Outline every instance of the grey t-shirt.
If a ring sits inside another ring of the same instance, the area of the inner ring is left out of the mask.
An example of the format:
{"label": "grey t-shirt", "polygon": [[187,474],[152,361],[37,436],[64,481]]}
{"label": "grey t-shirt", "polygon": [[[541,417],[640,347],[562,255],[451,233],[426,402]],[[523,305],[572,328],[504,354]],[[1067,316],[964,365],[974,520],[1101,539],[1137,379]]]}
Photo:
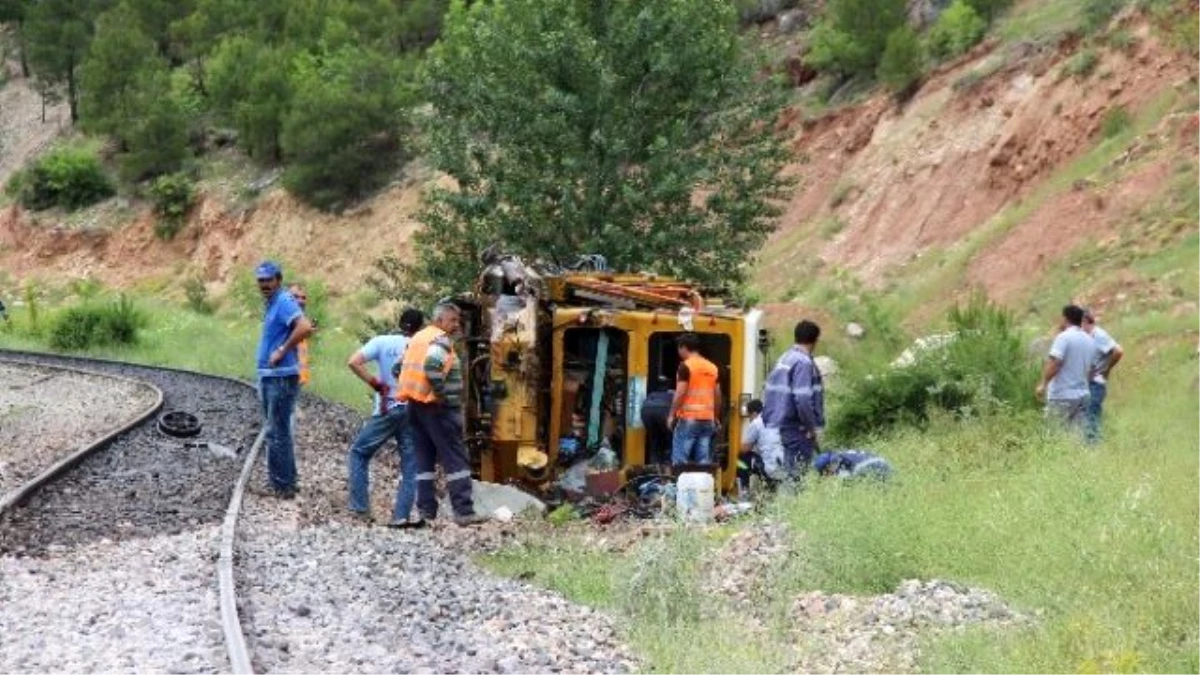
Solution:
{"label": "grey t-shirt", "polygon": [[1049,351],[1049,356],[1061,362],[1061,369],[1050,382],[1048,388],[1047,399],[1067,401],[1080,399],[1089,396],[1088,379],[1096,359],[1096,345],[1091,336],[1076,326],[1071,326],[1056,335]]}
{"label": "grey t-shirt", "polygon": [[1094,326],[1091,333],[1096,348],[1095,374],[1093,380],[1101,384],[1106,382],[1103,373],[1108,369],[1114,350],[1120,346],[1105,330],[1098,326]]}

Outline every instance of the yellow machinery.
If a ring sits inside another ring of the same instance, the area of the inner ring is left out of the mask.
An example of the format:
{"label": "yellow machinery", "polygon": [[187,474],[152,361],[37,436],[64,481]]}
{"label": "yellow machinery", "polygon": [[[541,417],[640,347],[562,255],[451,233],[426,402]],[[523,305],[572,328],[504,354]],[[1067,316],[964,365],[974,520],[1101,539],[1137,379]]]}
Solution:
{"label": "yellow machinery", "polygon": [[669,401],[679,361],[674,340],[685,331],[700,335],[703,355],[718,365],[725,409],[713,448],[722,485],[728,490],[735,478],[737,450],[747,402],[759,392],[765,346],[759,310],[748,311],[705,298],[694,285],[643,274],[615,274],[605,270],[603,260],[592,256],[575,269],[535,268],[514,257],[491,256],[473,292],[455,299],[463,310],[463,352],[466,378],[465,435],[478,476],[489,482],[521,482],[532,488],[546,487],[575,458],[586,457],[605,445],[613,450],[623,471],[648,464],[669,464],[669,450],[660,424],[649,430],[643,423],[643,409]]}

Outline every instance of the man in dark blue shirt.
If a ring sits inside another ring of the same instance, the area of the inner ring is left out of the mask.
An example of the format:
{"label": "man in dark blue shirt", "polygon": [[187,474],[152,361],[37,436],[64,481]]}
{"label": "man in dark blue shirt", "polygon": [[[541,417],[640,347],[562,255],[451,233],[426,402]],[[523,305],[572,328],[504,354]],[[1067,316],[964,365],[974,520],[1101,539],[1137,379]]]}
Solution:
{"label": "man in dark blue shirt", "polygon": [[297,477],[291,421],[298,395],[300,366],[296,345],[312,334],[312,325],[297,302],[282,286],[282,271],[278,265],[266,260],[256,268],[256,281],[265,301],[263,326],[257,352],[256,367],[260,393],[267,431],[267,463],[269,488],[278,496],[291,499],[297,491]]}
{"label": "man in dark blue shirt", "polygon": [[825,427],[822,376],[811,357],[821,331],[815,323],[805,320],[798,323],[794,330],[795,344],[783,354],[769,375],[764,391],[762,420],[767,429],[777,429],[784,449],[784,462],[788,475],[793,478],[807,470],[818,445],[818,435]]}

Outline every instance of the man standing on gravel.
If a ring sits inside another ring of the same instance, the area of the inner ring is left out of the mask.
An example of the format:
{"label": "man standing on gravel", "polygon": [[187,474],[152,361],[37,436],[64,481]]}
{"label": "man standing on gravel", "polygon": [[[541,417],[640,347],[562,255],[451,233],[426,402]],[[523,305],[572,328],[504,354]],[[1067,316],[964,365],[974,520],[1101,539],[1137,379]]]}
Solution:
{"label": "man standing on gravel", "polygon": [[448,299],[436,304],[431,324],[413,336],[402,359],[399,374],[397,400],[409,404],[409,414],[418,463],[417,486],[417,507],[422,520],[436,519],[438,505],[435,493],[436,464],[440,463],[443,468],[456,525],[473,525],[485,520],[474,513],[470,464],[463,440],[463,416],[462,409],[463,377],[460,363],[453,349],[453,338],[460,329],[460,309]]}
{"label": "man standing on gravel", "polygon": [[1106,397],[1108,378],[1113,368],[1120,362],[1124,355],[1122,347],[1102,328],[1097,325],[1095,314],[1085,308],[1082,329],[1091,336],[1096,348],[1095,363],[1089,382],[1089,391],[1090,397],[1087,411],[1086,438],[1090,444],[1100,441],[1100,431],[1103,403]]}
{"label": "man standing on gravel", "polygon": [[[375,336],[352,355],[347,364],[351,371],[375,392],[373,414],[362,426],[348,453],[349,493],[349,509],[356,518],[370,523],[369,484],[369,464],[376,452],[391,438],[395,438],[400,459],[401,470],[390,527],[407,529],[425,527],[425,520],[409,521],[416,495],[417,460],[409,423],[408,404],[395,400],[396,382],[392,367],[400,362],[413,335],[422,328],[424,318],[420,310],[409,308],[400,317],[400,334]],[[371,375],[366,366],[369,361],[376,363],[377,375]]]}
{"label": "man standing on gravel", "polygon": [[266,423],[268,448],[267,461],[269,487],[276,496],[290,499],[296,495],[298,482],[291,423],[299,388],[299,363],[296,346],[312,333],[312,326],[291,294],[282,288],[282,270],[275,262],[265,261],[256,268],[256,278],[259,289],[265,300],[263,327],[257,351],[256,363],[260,397]]}
{"label": "man standing on gravel", "polygon": [[818,437],[825,425],[822,376],[813,359],[813,353],[820,335],[820,327],[812,321],[802,320],[794,327],[794,345],[782,355],[768,377],[764,392],[764,408],[762,416],[765,428],[777,430],[784,450],[785,473],[794,480],[807,471],[818,448]]}
{"label": "man standing on gravel", "polygon": [[1060,329],[1051,346],[1035,395],[1040,399],[1046,399],[1046,417],[1055,419],[1070,429],[1083,433],[1090,396],[1088,381],[1095,363],[1096,347],[1095,342],[1082,328],[1084,310],[1076,305],[1069,305],[1063,308]]}

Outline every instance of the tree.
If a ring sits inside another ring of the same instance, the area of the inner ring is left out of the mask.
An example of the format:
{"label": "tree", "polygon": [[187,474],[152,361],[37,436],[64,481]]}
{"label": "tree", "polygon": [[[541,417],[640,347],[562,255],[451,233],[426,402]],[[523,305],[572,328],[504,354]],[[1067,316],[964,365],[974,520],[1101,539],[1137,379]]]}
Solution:
{"label": "tree", "polygon": [[123,4],[128,4],[140,30],[152,40],[160,57],[170,60],[180,59],[180,50],[174,47],[172,37],[172,25],[176,22],[184,19],[192,13],[196,5],[195,0],[122,0]]}
{"label": "tree", "polygon": [[243,36],[233,36],[225,39],[217,47],[209,62],[209,77],[208,88],[214,109],[223,120],[238,129],[240,143],[250,156],[266,163],[282,159],[280,141],[283,119],[291,99],[291,85],[288,71],[292,58],[283,47],[272,47]]}
{"label": "tree", "polygon": [[439,42],[429,51],[424,87],[435,110],[427,116],[428,160],[455,180],[457,187],[432,190],[423,218],[426,228],[416,236],[417,261],[409,269],[413,294],[463,288],[474,276],[480,251],[492,243],[551,262],[565,263],[584,253],[603,253],[616,268],[652,270],[724,286],[742,281],[753,254],[773,228],[774,200],[786,183],[779,175],[787,152],[773,131],[781,90],[777,83],[757,78],[741,50],[734,7],[724,0],[605,0],[509,0],[503,3],[451,4]]}
{"label": "tree", "polygon": [[23,23],[28,10],[29,0],[0,0],[0,24],[10,23],[15,26],[15,37],[20,55],[20,61],[23,77],[29,77],[30,75],[23,35]]}
{"label": "tree", "polygon": [[140,28],[137,15],[127,3],[123,2],[115,8],[101,15],[96,22],[96,33],[80,71],[83,92],[80,102],[84,128],[90,132],[115,135],[123,144],[134,120],[141,116],[139,82],[153,81],[150,72],[166,72],[167,64],[158,57],[154,43]]}
{"label": "tree", "polygon": [[877,71],[877,78],[893,91],[902,96],[907,95],[923,74],[924,60],[920,39],[910,26],[904,25],[891,33],[888,38],[886,47]]}
{"label": "tree", "polygon": [[1013,0],[967,0],[967,2],[977,14],[989,23],[995,20],[998,16],[1012,5]]}
{"label": "tree", "polygon": [[412,69],[407,64],[360,47],[348,45],[333,53],[297,58],[293,77],[294,95],[283,125],[282,147],[288,162],[283,181],[289,189],[320,208],[334,208],[361,197],[380,186],[385,178],[399,166],[402,147],[402,114],[413,95],[405,86],[412,78]]}
{"label": "tree", "polygon": [[96,16],[105,10],[111,3],[106,0],[40,0],[29,6],[23,29],[31,72],[49,84],[64,85],[73,123],[79,120],[78,100],[79,94],[77,71],[83,60],[93,35],[92,26]]}
{"label": "tree", "polygon": [[965,0],[956,0],[942,13],[928,34],[928,42],[931,53],[938,58],[945,58],[961,54],[974,45],[981,39],[986,29],[986,23]]}
{"label": "tree", "polygon": [[888,37],[898,28],[906,24],[906,0],[831,0],[826,7],[824,18],[814,29],[810,41],[810,50],[806,58],[808,63],[819,70],[835,72],[843,76],[870,75],[876,70],[886,48]]}
{"label": "tree", "polygon": [[171,90],[169,73],[165,70],[148,69],[143,72],[137,86],[139,114],[128,129],[123,132],[128,151],[121,159],[122,173],[127,180],[139,181],[180,170],[190,154],[188,144],[188,120]]}

